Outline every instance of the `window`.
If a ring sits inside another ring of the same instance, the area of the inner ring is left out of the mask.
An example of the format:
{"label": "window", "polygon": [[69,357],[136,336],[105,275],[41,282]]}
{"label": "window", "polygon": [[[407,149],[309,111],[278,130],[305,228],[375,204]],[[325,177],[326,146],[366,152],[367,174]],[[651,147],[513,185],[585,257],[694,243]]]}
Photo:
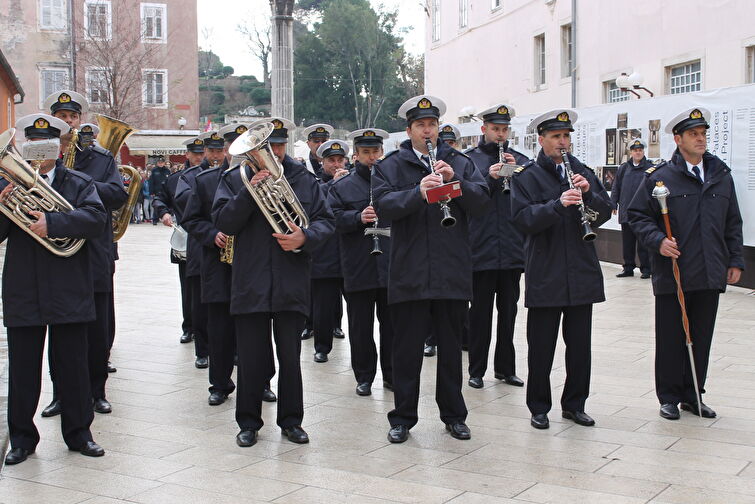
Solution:
{"label": "window", "polygon": [[625,101],[629,100],[629,93],[618,88],[614,80],[604,82],[604,103],[613,103]]}
{"label": "window", "polygon": [[167,108],[167,70],[163,69],[157,70],[149,69],[144,71],[143,92],[143,102],[145,107]]}
{"label": "window", "polygon": [[755,45],[746,48],[746,76],[745,83],[755,83]]}
{"label": "window", "polygon": [[68,88],[69,84],[70,73],[68,67],[49,67],[40,69],[40,107],[43,107],[44,100],[53,93]]}
{"label": "window", "polygon": [[110,87],[108,84],[108,77],[107,70],[103,68],[88,68],[86,72],[86,88],[88,101],[92,104],[104,104],[109,103]]}
{"label": "window", "polygon": [[440,40],[440,0],[432,0],[432,41],[436,42]]}
{"label": "window", "polygon": [[67,17],[66,4],[65,0],[39,0],[39,27],[43,30],[62,31],[67,28]]}
{"label": "window", "polygon": [[111,5],[109,0],[85,0],[84,26],[85,32],[85,38],[90,39],[109,40],[111,37]]}
{"label": "window", "polygon": [[573,41],[572,36],[572,28],[570,23],[566,25],[561,26],[561,77],[570,77],[574,67],[572,59],[572,45]]}
{"label": "window", "polygon": [[142,39],[149,42],[167,42],[166,31],[167,24],[166,17],[167,7],[165,4],[143,3],[141,5],[142,29]]}
{"label": "window", "polygon": [[467,27],[468,23],[468,18],[469,0],[459,0],[459,28],[463,28]]}
{"label": "window", "polygon": [[699,91],[701,90],[702,81],[701,64],[700,60],[695,61],[667,67],[668,83],[669,94],[678,94]]}
{"label": "window", "polygon": [[535,84],[538,89],[546,83],[545,54],[545,34],[541,34],[534,37],[534,78]]}
{"label": "window", "polygon": [[501,6],[501,0],[491,0],[491,10],[496,10],[500,8]]}

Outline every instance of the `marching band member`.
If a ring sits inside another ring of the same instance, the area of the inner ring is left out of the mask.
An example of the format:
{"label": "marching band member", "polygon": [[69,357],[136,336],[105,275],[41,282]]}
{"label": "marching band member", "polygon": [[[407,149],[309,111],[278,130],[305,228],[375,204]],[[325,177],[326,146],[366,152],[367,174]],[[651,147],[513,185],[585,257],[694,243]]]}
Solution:
{"label": "marching band member", "polygon": [[308,157],[304,162],[306,168],[318,178],[322,178],[322,157],[317,154],[319,147],[325,142],[329,140],[334,131],[333,127],[327,124],[315,124],[303,129],[302,134],[307,138],[306,143],[310,150]]}
{"label": "marching band member", "polygon": [[[681,278],[681,286],[687,311],[697,378],[701,394],[704,390],[713,333],[720,293],[725,291],[726,285],[738,283],[744,268],[742,220],[730,168],[721,159],[707,151],[706,131],[709,127],[710,111],[697,106],[678,115],[667,124],[666,132],[673,135],[677,148],[669,161],[647,169],[645,177],[628,208],[629,223],[640,240],[651,252],[652,280],[655,297],[655,331],[656,345],[655,372],[656,394],[661,405],[660,416],[673,421],[680,417],[678,405],[684,410],[706,418],[715,418],[716,412],[701,401],[698,407],[690,363],[685,354],[686,339],[672,266],[671,257],[677,260]],[[667,239],[658,201],[651,195],[658,182],[663,183],[669,192],[667,204],[673,239]]]}
{"label": "marching band member", "polygon": [[[49,332],[49,354],[53,362],[61,413],[61,429],[64,441],[70,449],[92,457],[103,456],[105,451],[93,441],[90,427],[93,420],[92,398],[88,358],[87,328],[96,318],[93,264],[90,254],[109,219],[91,177],[80,172],[66,169],[61,160],[50,159],[40,162],[38,175],[75,208],[71,211],[51,212],[30,212],[37,220],[29,227],[33,233],[42,238],[84,238],[88,240],[81,249],[69,257],[58,256],[46,249],[5,215],[0,215],[0,241],[8,239],[2,277],[3,322],[7,329],[9,369],[8,418],[11,449],[4,461],[9,465],[21,463],[36,449],[40,436],[33,419],[39,400],[45,335]],[[16,127],[30,141],[57,139],[70,128],[65,122],[55,117],[42,113],[25,116],[17,121]],[[5,206],[13,186],[4,179],[0,179],[0,200]]]}
{"label": "marching band member", "polygon": [[[106,397],[105,387],[108,376],[108,365],[111,343],[112,316],[114,312],[112,296],[116,249],[113,242],[112,211],[119,209],[126,201],[128,196],[112,153],[93,142],[84,147],[77,143],[73,162],[75,170],[87,174],[92,178],[100,200],[108,212],[107,223],[99,237],[88,240],[89,255],[94,283],[94,292],[96,319],[87,325],[88,354],[92,397],[94,401],[94,410],[99,413],[110,413],[112,408]],[[81,94],[68,90],[63,90],[46,97],[44,108],[50,110],[51,115],[64,121],[72,129],[81,130],[82,115],[88,111],[88,102]],[[61,410],[56,391],[55,368],[57,364],[54,358],[49,360],[53,385],[53,400],[43,411],[42,415],[47,417],[59,414]],[[65,152],[69,141],[64,141],[70,136],[67,132],[62,135],[64,140],[63,151]]]}
{"label": "marching band member", "polygon": [[[593,172],[570,154],[566,154],[571,144],[570,135],[578,114],[572,110],[558,109],[541,115],[533,120],[528,128],[537,131],[538,141],[542,148],[535,162],[529,162],[515,172],[511,182],[512,221],[525,235],[525,305],[528,309],[527,325],[528,363],[527,405],[532,414],[531,425],[538,429],[547,429],[549,425],[548,413],[551,408],[550,374],[560,325],[563,316],[563,334],[566,347],[566,380],[561,400],[562,416],[584,426],[594,425],[594,420],[584,412],[585,403],[589,394],[590,372],[592,305],[605,300],[602,273],[594,245],[584,239],[578,208],[582,202],[598,213],[594,226],[600,226],[609,219],[612,207],[607,193]],[[571,182],[567,177],[570,165],[573,172]]]}
{"label": "marching band member", "polygon": [[[368,128],[350,132],[347,138],[353,141],[356,158],[354,170],[349,174],[338,179],[329,190],[328,201],[335,216],[349,325],[349,338],[352,368],[357,382],[356,394],[362,396],[371,395],[371,387],[377,372],[378,355],[373,335],[375,311],[380,325],[380,363],[384,388],[392,390],[392,351],[393,332],[387,300],[388,258],[391,240],[385,234],[365,235],[365,230],[376,227],[378,220],[372,201],[371,176],[373,166],[383,155],[383,140],[388,138],[389,134],[385,130]],[[385,227],[387,222],[379,222]]]}
{"label": "marching band member", "polygon": [[[342,310],[342,293],[343,285],[338,236],[334,234],[313,253],[311,274],[312,282],[312,312],[311,316],[314,335],[314,361],[320,363],[328,362],[328,355],[332,348],[335,329],[339,327]],[[319,146],[316,156],[322,160],[322,175],[319,181],[323,196],[326,200],[335,181],[350,172],[345,168],[349,149],[344,140],[329,140]]]}
{"label": "marching band member", "polygon": [[450,123],[445,123],[440,125],[439,130],[439,139],[447,144],[454,149],[459,150],[460,145],[461,135],[459,129],[454,125]]}
{"label": "marching band member", "polygon": [[510,122],[515,113],[513,108],[505,104],[500,104],[476,114],[483,122],[481,129],[483,136],[478,146],[465,152],[474,162],[481,175],[487,180],[491,194],[491,203],[484,214],[471,218],[469,223],[472,247],[473,269],[473,298],[469,313],[470,325],[469,352],[469,386],[482,389],[487,365],[492,329],[492,319],[494,299],[497,310],[496,341],[494,356],[494,377],[514,386],[524,386],[523,380],[516,376],[515,350],[513,341],[521,274],[524,268],[523,235],[513,224],[511,217],[511,196],[500,173],[504,163],[523,165],[527,163],[528,158],[510,147],[508,142]]}
{"label": "marching band member", "polygon": [[[213,219],[220,232],[235,236],[230,308],[236,327],[238,359],[238,385],[236,405],[236,420],[240,429],[235,442],[245,448],[256,443],[258,430],[263,426],[261,406],[265,384],[270,378],[269,357],[271,351],[270,326],[272,322],[279,366],[277,423],[285,437],[296,443],[307,443],[310,439],[301,426],[304,412],[300,361],[301,333],[310,304],[310,254],[334,232],[333,217],[314,176],[301,164],[285,154],[289,133],[296,126],[288,119],[272,118],[274,128],[268,140],[270,147],[282,166],[285,178],[300,202],[309,219],[309,225],[305,230],[292,224],[293,233],[285,234],[274,233],[262,209],[257,205],[241,179],[239,166],[227,171],[221,178],[213,206]],[[263,169],[250,176],[252,185],[256,186],[271,173]]]}
{"label": "marching band member", "polygon": [[[424,340],[428,334],[433,333],[438,341],[437,386],[436,399],[440,412],[440,417],[454,438],[468,439],[472,436],[465,422],[467,410],[461,391],[462,377],[461,340],[468,302],[472,296],[472,268],[467,216],[481,211],[489,198],[487,185],[467,156],[438,141],[439,119],[447,107],[437,97],[422,95],[406,101],[399,109],[399,116],[406,119],[408,139],[376,165],[372,181],[377,215],[391,221],[391,242],[388,295],[395,332],[393,354],[394,409],[387,415],[391,426],[388,436],[389,442],[398,443],[406,441],[410,429],[418,422],[417,411]],[[451,180],[456,190],[461,189],[461,195],[445,205],[427,203],[427,191]],[[448,221],[448,210],[458,221],[455,226],[442,226],[441,220]],[[432,146],[433,152],[428,151],[427,140]],[[429,159],[437,160],[432,166]]]}

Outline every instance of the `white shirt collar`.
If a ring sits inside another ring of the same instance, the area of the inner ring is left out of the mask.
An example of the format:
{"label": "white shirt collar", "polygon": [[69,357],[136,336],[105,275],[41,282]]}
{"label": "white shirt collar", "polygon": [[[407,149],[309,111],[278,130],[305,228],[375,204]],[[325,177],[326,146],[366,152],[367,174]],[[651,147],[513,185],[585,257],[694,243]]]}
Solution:
{"label": "white shirt collar", "polygon": [[695,175],[694,171],[691,169],[695,166],[697,166],[699,170],[700,174],[700,178],[704,183],[705,179],[705,178],[702,160],[700,164],[696,165],[692,164],[688,161],[685,158],[685,162],[687,166],[687,170],[693,175]]}
{"label": "white shirt collar", "polygon": [[[45,174],[43,174],[47,176],[47,182],[51,187],[53,183],[55,178],[56,172],[56,168],[54,165],[53,167],[50,171]],[[40,178],[44,175],[40,174]]]}
{"label": "white shirt collar", "polygon": [[[422,158],[425,157],[429,160],[429,156],[426,154],[424,154],[417,150],[416,148],[412,147],[413,150],[415,154],[423,165],[427,166],[429,169],[429,164],[425,162]],[[436,155],[437,157],[437,146],[435,150]]]}

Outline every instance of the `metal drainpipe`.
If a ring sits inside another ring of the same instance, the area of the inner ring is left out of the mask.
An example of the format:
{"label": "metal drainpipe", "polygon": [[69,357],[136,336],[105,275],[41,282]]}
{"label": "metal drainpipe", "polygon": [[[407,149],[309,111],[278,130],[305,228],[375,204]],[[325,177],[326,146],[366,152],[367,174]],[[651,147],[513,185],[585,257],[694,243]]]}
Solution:
{"label": "metal drainpipe", "polygon": [[71,89],[77,92],[76,67],[75,35],[73,23],[74,23],[74,0],[69,0],[68,4],[69,10],[68,20],[69,22],[70,50],[71,80]]}
{"label": "metal drainpipe", "polygon": [[577,53],[577,0],[571,0],[571,7],[572,12],[571,31],[572,38],[571,57],[572,64],[571,75],[571,107],[576,108],[577,88],[576,90],[577,82],[576,76],[577,60],[576,61]]}

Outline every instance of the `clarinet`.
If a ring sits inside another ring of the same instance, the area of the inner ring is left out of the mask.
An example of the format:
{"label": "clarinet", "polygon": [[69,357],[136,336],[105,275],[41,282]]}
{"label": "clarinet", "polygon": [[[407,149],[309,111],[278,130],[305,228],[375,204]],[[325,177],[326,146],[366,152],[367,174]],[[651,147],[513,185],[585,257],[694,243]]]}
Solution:
{"label": "clarinet", "polygon": [[[582,239],[585,241],[592,241],[596,239],[597,235],[591,228],[590,223],[594,216],[595,212],[588,209],[584,203],[582,196],[581,190],[577,189],[580,193],[580,200],[578,204],[578,209],[580,213],[580,222],[583,234]],[[569,184],[570,189],[576,189],[572,178],[574,174],[573,173],[566,149],[561,149],[560,151],[564,165],[566,177]]]}
{"label": "clarinet", "polygon": [[[498,142],[499,154],[499,163],[506,166],[505,158],[504,154],[505,154],[504,142]],[[510,174],[508,175],[503,175],[503,193],[510,193]],[[504,167],[503,165],[501,171],[504,172]]]}
{"label": "clarinet", "polygon": [[[452,216],[448,202],[450,200],[441,200],[439,203],[443,216],[440,224],[444,227],[453,227],[456,223],[456,219]],[[427,147],[431,173],[436,174],[434,166],[437,162],[435,154],[434,147],[430,138],[426,138],[425,141]]]}
{"label": "clarinet", "polygon": [[[378,220],[376,219],[370,228],[365,229],[365,236],[372,235],[373,245],[373,249],[370,253],[370,255],[375,256],[381,255],[383,252],[381,248],[379,236],[383,236],[390,237],[390,228],[378,228]],[[374,207],[373,190],[371,181],[370,182],[370,199],[369,206]],[[371,180],[374,173],[374,165],[371,169]]]}

